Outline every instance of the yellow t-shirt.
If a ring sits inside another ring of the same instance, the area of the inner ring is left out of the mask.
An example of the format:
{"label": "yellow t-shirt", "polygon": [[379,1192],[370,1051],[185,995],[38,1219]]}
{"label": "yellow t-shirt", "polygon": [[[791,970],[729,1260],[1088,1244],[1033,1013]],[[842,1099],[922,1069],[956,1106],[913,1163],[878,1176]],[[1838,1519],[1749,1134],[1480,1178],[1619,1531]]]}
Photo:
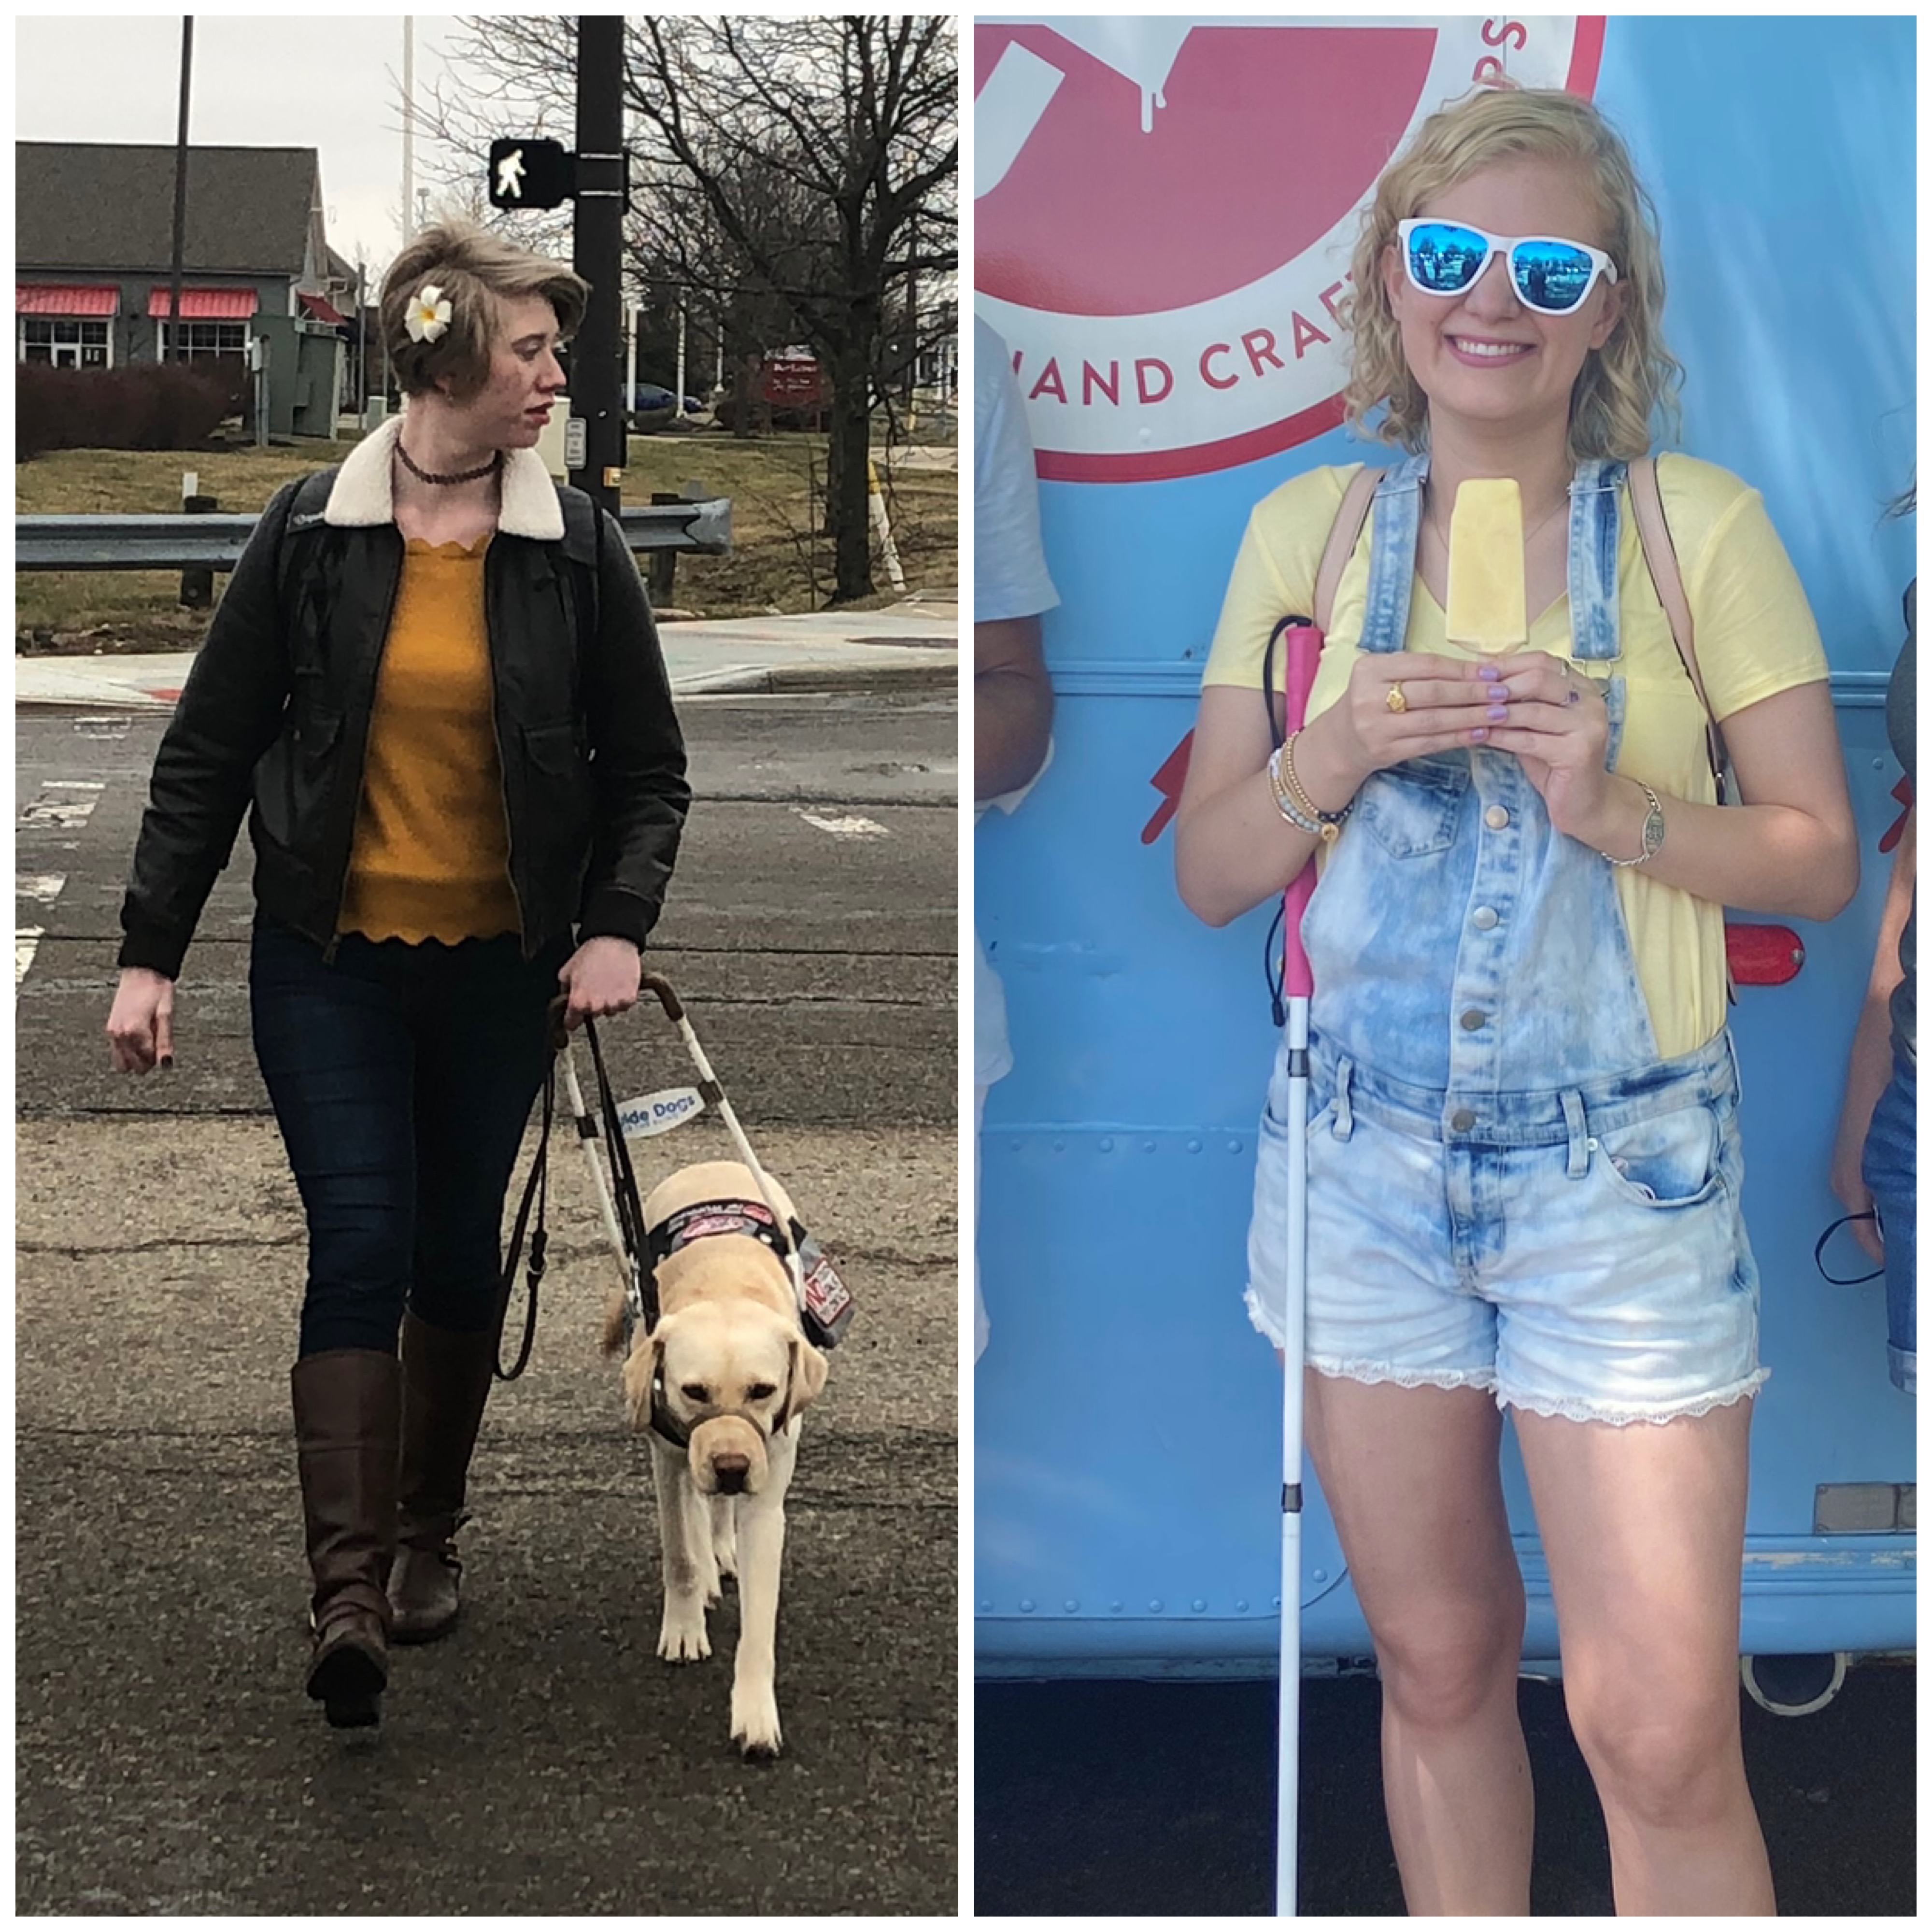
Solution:
{"label": "yellow t-shirt", "polygon": [[[1828,678],[1828,664],[1802,588],[1756,492],[1722,468],[1678,454],[1658,458],[1658,484],[1693,619],[1698,666],[1718,722],[1777,692]],[[1701,706],[1678,653],[1648,572],[1626,490],[1620,520],[1618,572],[1621,658],[1577,669],[1600,680],[1620,674],[1626,682],[1626,716],[1616,769],[1666,796],[1708,803],[1714,800]],[[1255,507],[1237,558],[1202,682],[1258,688],[1265,646],[1272,626],[1288,613],[1312,614],[1314,580],[1341,497],[1360,465],[1317,469],[1285,483]],[[1722,908],[1625,867],[1614,877],[1660,1054],[1673,1059],[1703,1045],[1724,1026],[1727,1001]],[[1307,712],[1312,719],[1345,692],[1362,632],[1373,512],[1340,580]],[[1406,650],[1472,659],[1478,654],[1447,641],[1444,614],[1418,576],[1413,585]],[[1528,648],[1568,658],[1571,644],[1567,596],[1532,620]]]}
{"label": "yellow t-shirt", "polygon": [[484,606],[484,538],[472,547],[408,542],[377,683],[364,766],[363,788],[340,927],[376,939],[456,941],[519,931],[519,911],[508,871],[508,846]]}

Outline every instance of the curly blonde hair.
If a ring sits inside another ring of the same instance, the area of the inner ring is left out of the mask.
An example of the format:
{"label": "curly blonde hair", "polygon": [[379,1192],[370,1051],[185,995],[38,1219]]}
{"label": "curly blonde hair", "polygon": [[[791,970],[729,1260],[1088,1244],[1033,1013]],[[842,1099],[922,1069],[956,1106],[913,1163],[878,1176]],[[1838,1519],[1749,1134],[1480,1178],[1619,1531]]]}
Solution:
{"label": "curly blonde hair", "polygon": [[[451,219],[418,232],[396,259],[385,280],[380,303],[380,325],[391,363],[403,393],[412,396],[429,392],[445,380],[454,400],[466,401],[487,382],[500,319],[499,301],[541,296],[552,304],[562,338],[573,337],[587,307],[590,286],[566,265],[532,253],[475,224]],[[419,290],[433,285],[452,305],[449,326],[434,342],[412,340],[406,328],[410,305]]]}
{"label": "curly blonde hair", "polygon": [[1604,348],[1591,352],[1572,392],[1568,438],[1570,458],[1637,458],[1652,447],[1653,424],[1674,434],[1682,370],[1660,332],[1665,290],[1653,204],[1636,174],[1622,140],[1593,103],[1561,90],[1485,88],[1431,115],[1407,150],[1382,176],[1352,256],[1352,291],[1345,312],[1353,334],[1352,369],[1344,404],[1351,430],[1415,453],[1427,444],[1427,400],[1408,368],[1381,268],[1387,250],[1397,244],[1397,225],[1462,180],[1497,161],[1528,156],[1573,164],[1582,172],[1604,218],[1605,248],[1617,268],[1623,310]]}

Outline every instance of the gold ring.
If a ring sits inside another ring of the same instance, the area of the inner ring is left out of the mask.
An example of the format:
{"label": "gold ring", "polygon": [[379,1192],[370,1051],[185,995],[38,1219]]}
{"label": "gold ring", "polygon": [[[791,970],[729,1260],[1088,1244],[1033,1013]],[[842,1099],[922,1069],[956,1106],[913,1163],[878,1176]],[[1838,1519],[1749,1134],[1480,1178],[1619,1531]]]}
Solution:
{"label": "gold ring", "polygon": [[1391,685],[1387,694],[1385,700],[1388,710],[1392,713],[1400,714],[1406,712],[1408,706],[1401,683],[1398,681]]}

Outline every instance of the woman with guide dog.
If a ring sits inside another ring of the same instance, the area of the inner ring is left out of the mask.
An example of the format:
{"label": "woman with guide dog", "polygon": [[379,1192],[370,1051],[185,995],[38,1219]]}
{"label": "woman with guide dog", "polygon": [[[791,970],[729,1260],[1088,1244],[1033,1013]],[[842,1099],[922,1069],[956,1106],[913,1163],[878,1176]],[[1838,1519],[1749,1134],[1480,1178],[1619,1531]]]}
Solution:
{"label": "woman with guide dog", "polygon": [[[1312,970],[1305,1388],[1307,1442],[1375,1641],[1382,1682],[1384,1800],[1411,1912],[1526,1913],[1532,1797],[1515,1691],[1526,1612],[1498,1473],[1501,1410],[1511,1409],[1551,1576],[1570,1718],[1604,1806],[1619,1912],[1771,1913],[1772,1881],[1740,1752],[1737,1660],[1748,1436],[1758,1363],[1756,1272],[1744,1229],[1722,907],[1828,919],[1856,889],[1857,854],[1821,645],[1801,588],[1756,493],[1721,469],[1673,454],[1656,471],[1711,710],[1727,739],[1742,805],[1720,807],[1700,704],[1646,564],[1628,480],[1678,374],[1660,337],[1663,275],[1648,202],[1619,138],[1588,101],[1558,92],[1497,90],[1438,112],[1382,176],[1354,254],[1351,423],[1399,448],[1339,580],[1304,724],[1277,752],[1259,681],[1276,621],[1313,610],[1315,578],[1352,472],[1321,469],[1283,484],[1252,512],[1215,634],[1177,827],[1179,890],[1197,915],[1219,926],[1274,897],[1321,854],[1303,938]],[[1523,618],[1516,649],[1486,656],[1449,634],[1450,532],[1459,490],[1492,478],[1520,490]],[[1280,1344],[1283,1328],[1286,1068],[1279,1057],[1262,1133],[1250,1255],[1251,1318]]]}
{"label": "woman with guide dog", "polygon": [[688,802],[682,743],[648,600],[620,530],[581,493],[556,486],[534,447],[566,380],[560,352],[584,314],[589,287],[570,270],[470,225],[421,232],[386,279],[380,326],[408,406],[334,470],[284,487],[265,510],[219,608],[159,751],[123,908],[120,982],[106,1028],[118,1068],[140,1074],[172,1063],[174,980],[245,808],[256,854],[250,988],[254,1042],[304,1205],[310,1250],[292,1394],[313,1594],[314,1649],[306,1687],[338,1726],[376,1722],[390,1643],[441,1636],[458,1615],[456,1532],[502,1323],[500,1229],[508,1174],[547,1061],[546,1010],[561,987],[572,1026],[635,1003],[643,946],[660,913]]}

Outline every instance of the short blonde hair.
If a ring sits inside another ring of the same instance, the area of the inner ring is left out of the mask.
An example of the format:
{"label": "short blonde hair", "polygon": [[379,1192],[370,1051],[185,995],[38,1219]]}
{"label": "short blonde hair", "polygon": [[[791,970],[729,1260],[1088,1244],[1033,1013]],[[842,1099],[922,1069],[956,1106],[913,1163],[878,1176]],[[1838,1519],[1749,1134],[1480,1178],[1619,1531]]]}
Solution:
{"label": "short blonde hair", "polygon": [[[580,324],[589,298],[590,285],[566,265],[532,253],[475,224],[449,220],[418,232],[398,256],[385,280],[380,304],[380,328],[400,389],[412,397],[432,390],[445,380],[456,400],[466,400],[482,388],[488,378],[502,300],[541,296],[551,304],[562,337],[570,338]],[[449,326],[434,342],[412,340],[406,328],[410,304],[424,286],[435,286],[452,308]]]}
{"label": "short blonde hair", "polygon": [[[1397,226],[1450,188],[1492,163],[1526,155],[1574,166],[1582,175],[1604,220],[1604,245],[1617,268],[1623,308],[1615,329],[1601,350],[1592,351],[1573,390],[1568,428],[1570,458],[1636,458],[1650,449],[1654,426],[1673,434],[1682,369],[1664,344],[1660,328],[1665,290],[1653,204],[1636,176],[1622,140],[1594,104],[1566,92],[1500,88],[1483,89],[1430,116],[1408,148],[1382,176],[1352,256],[1353,288],[1347,312],[1353,335],[1352,368],[1345,406],[1351,429],[1415,453],[1427,443],[1427,401],[1405,361],[1382,270],[1386,250],[1397,244]],[[1385,404],[1386,412],[1371,422],[1370,413]]]}

